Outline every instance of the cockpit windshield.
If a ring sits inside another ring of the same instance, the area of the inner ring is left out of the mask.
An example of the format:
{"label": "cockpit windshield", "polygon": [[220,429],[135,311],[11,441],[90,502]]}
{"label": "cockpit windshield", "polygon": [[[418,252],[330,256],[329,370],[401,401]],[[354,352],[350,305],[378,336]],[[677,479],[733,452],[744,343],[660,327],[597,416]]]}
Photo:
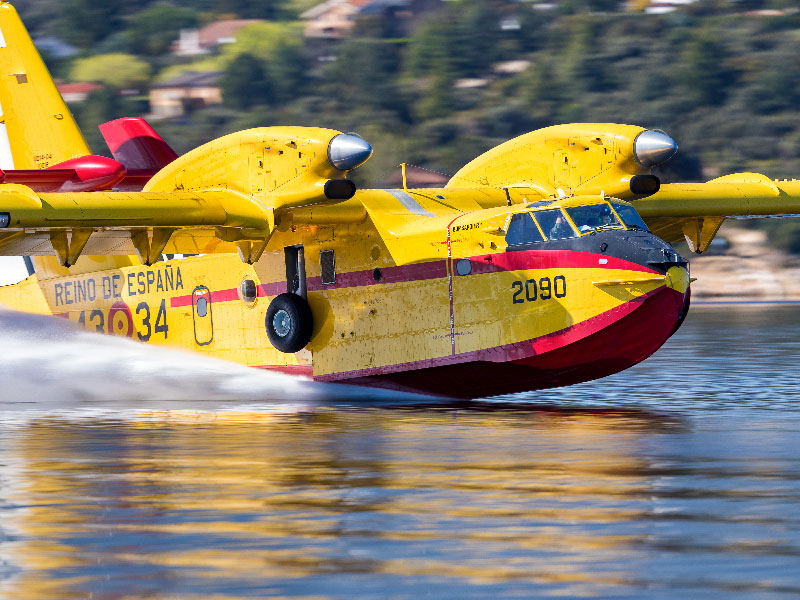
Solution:
{"label": "cockpit windshield", "polygon": [[575,232],[560,209],[552,209],[554,210],[537,211],[533,213],[538,224],[549,240],[556,240],[576,237]]}
{"label": "cockpit windshield", "polygon": [[604,229],[623,229],[623,225],[607,203],[571,207],[566,209],[570,217],[578,229],[582,234]]}
{"label": "cockpit windshield", "polygon": [[[506,243],[510,246],[539,243],[549,240],[559,240],[577,237],[576,227],[580,235],[602,230],[617,230],[630,229],[648,231],[646,225],[632,206],[620,203],[600,203],[588,205],[567,207],[563,209],[552,209],[513,213],[506,224]],[[563,211],[569,215],[571,223]]]}
{"label": "cockpit windshield", "polygon": [[517,245],[544,241],[542,236],[532,218],[530,213],[525,212],[512,215],[508,225],[505,239],[508,245]]}
{"label": "cockpit windshield", "polygon": [[611,203],[614,209],[625,224],[628,229],[648,231],[648,228],[636,210],[631,206],[618,203]]}

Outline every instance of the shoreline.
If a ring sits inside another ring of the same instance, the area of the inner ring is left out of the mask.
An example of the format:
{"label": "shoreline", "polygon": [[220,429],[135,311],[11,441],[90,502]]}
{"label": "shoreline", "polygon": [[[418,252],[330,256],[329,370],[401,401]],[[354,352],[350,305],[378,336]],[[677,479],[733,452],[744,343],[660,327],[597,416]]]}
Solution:
{"label": "shoreline", "polygon": [[725,223],[718,235],[728,240],[730,247],[723,253],[697,255],[687,252],[680,251],[690,262],[690,274],[696,281],[692,283],[692,304],[709,304],[800,303],[800,259],[796,257],[774,249],[768,246],[766,232],[739,228]]}

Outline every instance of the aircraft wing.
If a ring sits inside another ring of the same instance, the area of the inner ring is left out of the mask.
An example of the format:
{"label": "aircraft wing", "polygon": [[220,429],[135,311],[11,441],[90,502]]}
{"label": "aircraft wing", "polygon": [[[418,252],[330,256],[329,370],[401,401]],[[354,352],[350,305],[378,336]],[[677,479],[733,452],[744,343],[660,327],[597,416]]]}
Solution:
{"label": "aircraft wing", "polygon": [[274,211],[255,198],[233,190],[168,192],[135,192],[37,193],[27,186],[15,184],[0,184],[0,255],[52,255],[54,250],[63,265],[72,265],[81,253],[93,255],[110,254],[138,254],[145,264],[152,264],[163,252],[185,254],[245,251],[260,247],[262,251],[274,228]]}
{"label": "aircraft wing", "polygon": [[632,201],[637,210],[653,233],[670,242],[686,240],[693,251],[704,252],[726,217],[747,217],[800,215],[800,180],[774,181],[761,174],[749,173],[736,173],[704,183],[663,184],[659,191],[651,196]]}

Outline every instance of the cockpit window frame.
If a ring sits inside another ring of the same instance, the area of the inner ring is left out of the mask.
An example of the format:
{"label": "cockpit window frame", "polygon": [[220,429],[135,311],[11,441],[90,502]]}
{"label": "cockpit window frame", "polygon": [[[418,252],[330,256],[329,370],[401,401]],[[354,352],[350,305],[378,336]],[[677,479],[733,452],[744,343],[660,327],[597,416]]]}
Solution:
{"label": "cockpit window frame", "polygon": [[506,220],[504,227],[505,235],[508,236],[511,221],[515,215],[527,214],[539,233],[541,240],[532,240],[527,242],[523,242],[519,244],[506,244],[515,246],[536,243],[540,244],[549,241],[533,215],[535,211],[525,210],[520,211],[516,211],[509,214]]}
{"label": "cockpit window frame", "polygon": [[[533,219],[537,226],[544,235],[545,241],[559,241],[569,239],[573,239],[581,237],[580,233],[577,229],[567,213],[564,209],[564,207],[556,206],[557,207],[552,207],[541,210],[531,211],[532,213]],[[544,230],[538,220],[537,215],[549,212],[553,212],[555,211],[560,211],[561,215],[565,218],[567,224],[572,231],[573,235],[566,237],[553,238],[548,234],[544,234]]]}
{"label": "cockpit window frame", "polygon": [[[513,217],[518,214],[528,214],[531,218],[541,239],[507,245],[516,246],[531,244],[538,244],[579,238],[602,231],[628,231],[641,229],[636,225],[630,226],[615,207],[614,199],[605,198],[601,201],[591,201],[584,203],[571,202],[566,205],[547,206],[537,207],[531,211],[530,206],[526,206],[527,210],[517,210],[508,213],[503,228],[507,235]],[[611,213],[618,221],[618,225],[606,226],[600,226],[587,231],[581,231],[570,213],[568,209],[604,205],[610,209]],[[558,210],[573,233],[570,237],[553,238],[545,232],[538,216],[538,215]],[[616,203],[623,206],[629,206],[638,215],[635,207],[617,199]],[[639,214],[639,220],[644,221]]]}
{"label": "cockpit window frame", "polygon": [[642,229],[637,226],[633,228],[629,225],[615,207],[615,204],[622,206],[629,206],[639,218],[644,225],[645,226],[644,231],[650,232],[649,228],[644,220],[633,205],[629,205],[625,203],[619,201],[615,202],[613,200],[609,200],[608,203],[619,219],[624,225],[626,230],[637,230],[641,231]]}
{"label": "cockpit window frame", "polygon": [[[614,209],[609,201],[604,201],[563,207],[563,211],[567,216],[580,237],[593,234],[599,231],[624,231],[628,229],[627,224]],[[594,206],[607,206],[618,222],[618,225],[600,226],[592,228],[586,231],[582,231],[573,218],[569,211],[572,209],[579,209]]]}

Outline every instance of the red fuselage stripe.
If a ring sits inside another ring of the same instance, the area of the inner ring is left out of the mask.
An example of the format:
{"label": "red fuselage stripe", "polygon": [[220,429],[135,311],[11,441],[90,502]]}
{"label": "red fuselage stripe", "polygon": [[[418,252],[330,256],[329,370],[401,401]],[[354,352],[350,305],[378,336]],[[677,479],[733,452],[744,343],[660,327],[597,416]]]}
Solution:
{"label": "red fuselage stripe", "polygon": [[[499,272],[538,269],[552,269],[589,268],[618,269],[656,274],[655,270],[633,262],[594,253],[569,250],[532,250],[482,255],[467,258],[471,261],[473,275]],[[392,283],[404,283],[437,279],[448,277],[447,264],[446,260],[434,261],[381,269],[380,281],[375,281],[374,270],[367,270],[337,273],[335,284],[322,284],[321,277],[311,277],[307,279],[307,291],[320,291],[324,289],[336,289],[351,288]],[[287,291],[286,281],[262,284],[258,286],[258,297],[274,296]],[[240,297],[236,288],[211,292],[211,302],[233,301]],[[192,294],[170,298],[170,304],[172,308],[192,305]],[[607,261],[601,265],[600,260]]]}

